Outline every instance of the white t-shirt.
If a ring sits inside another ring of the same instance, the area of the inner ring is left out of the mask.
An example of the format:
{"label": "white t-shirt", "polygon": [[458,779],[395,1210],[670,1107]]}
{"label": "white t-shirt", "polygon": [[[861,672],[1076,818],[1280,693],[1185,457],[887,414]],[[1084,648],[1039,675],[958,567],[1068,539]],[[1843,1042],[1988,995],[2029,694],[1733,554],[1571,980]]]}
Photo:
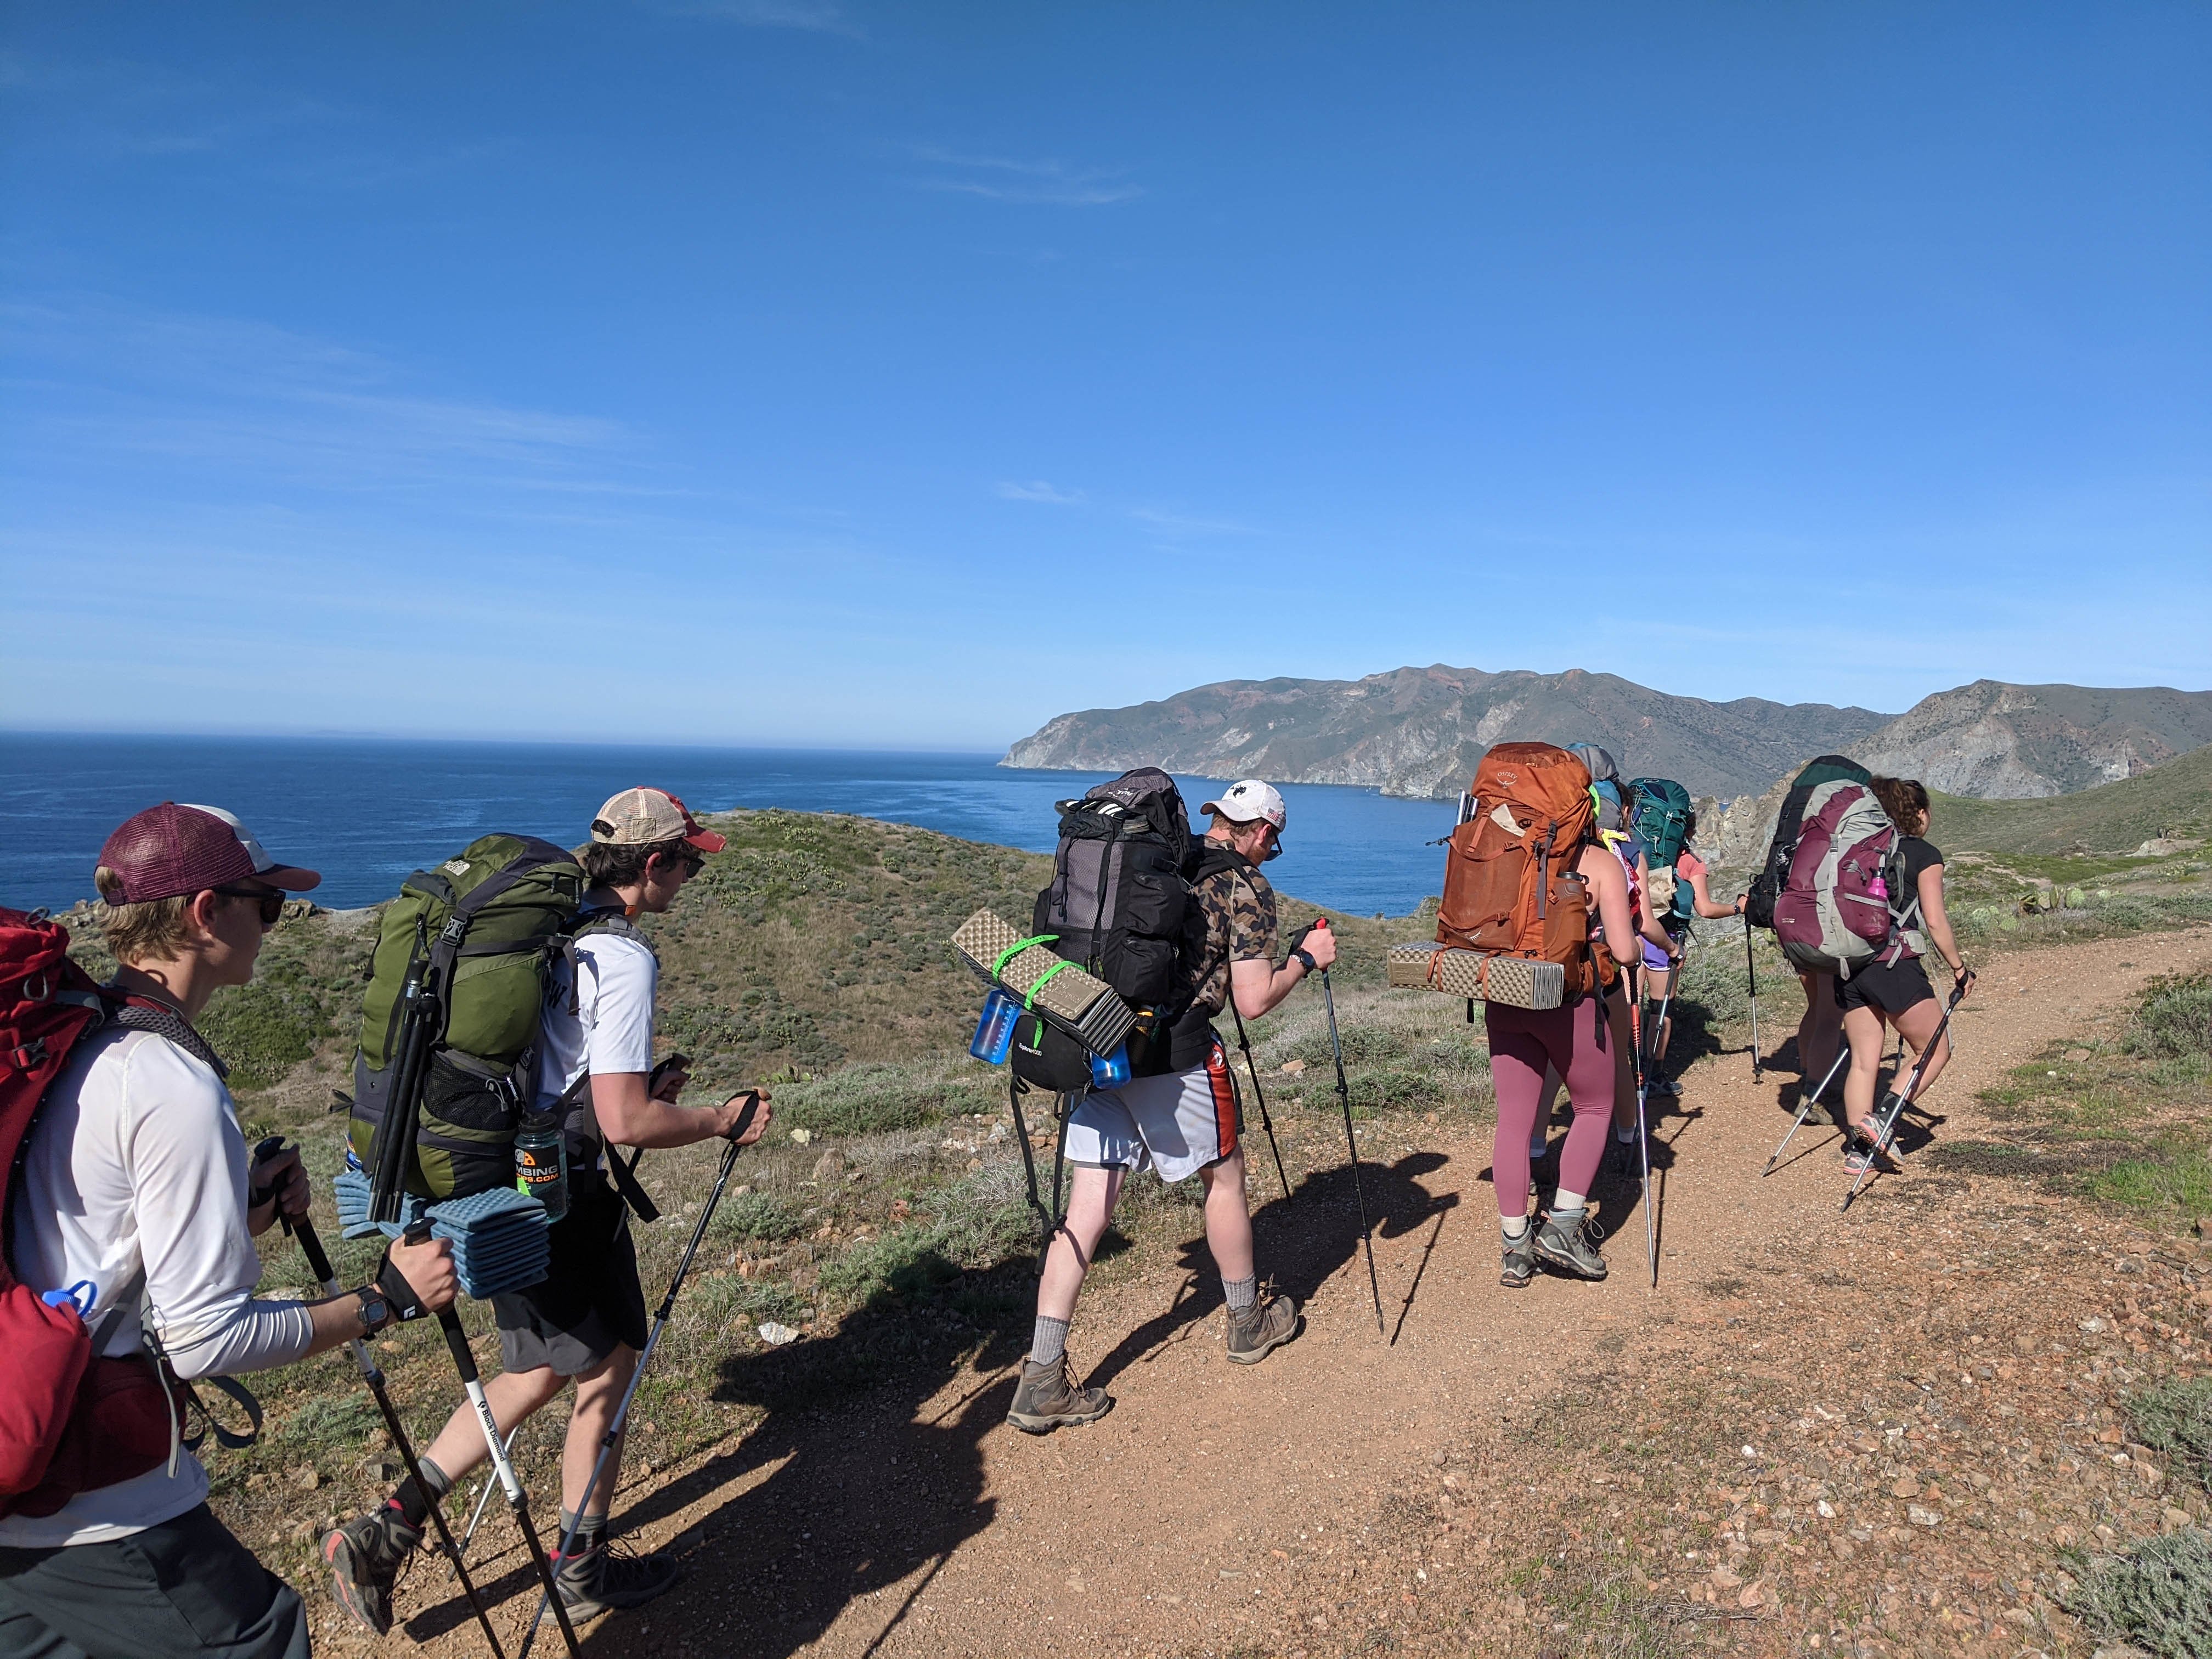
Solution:
{"label": "white t-shirt", "polygon": [[556,970],[546,1012],[537,1091],[538,1108],[547,1110],[587,1071],[593,1074],[650,1072],[653,1066],[653,1012],[659,961],[647,943],[617,933],[595,932],[576,940],[577,1010],[569,1013],[570,988],[566,967]]}
{"label": "white t-shirt", "polygon": [[[212,1070],[179,1047],[152,1033],[109,1026],[81,1042],[50,1089],[27,1144],[12,1221],[11,1256],[21,1280],[42,1291],[89,1281],[97,1290],[88,1322],[96,1328],[113,1306],[125,1309],[100,1352],[127,1356],[144,1348],[136,1297],[139,1279],[161,1343],[179,1377],[239,1374],[288,1364],[302,1357],[312,1337],[312,1321],[303,1303],[252,1299],[262,1267],[247,1227],[249,1157],[228,1090]],[[113,1540],[183,1514],[205,1499],[209,1481],[196,1458],[185,1452],[172,1478],[164,1464],[131,1480],[79,1494],[52,1516],[0,1517],[0,1546],[36,1548]]]}

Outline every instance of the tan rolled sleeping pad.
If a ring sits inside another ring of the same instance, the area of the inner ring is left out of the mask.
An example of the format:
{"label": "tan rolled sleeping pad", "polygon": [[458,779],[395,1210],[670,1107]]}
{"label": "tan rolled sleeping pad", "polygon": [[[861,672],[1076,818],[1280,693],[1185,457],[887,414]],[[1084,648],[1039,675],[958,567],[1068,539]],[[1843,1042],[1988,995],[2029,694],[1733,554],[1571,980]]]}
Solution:
{"label": "tan rolled sleeping pad", "polygon": [[1391,987],[1432,989],[1456,998],[1468,998],[1537,1011],[1556,1009],[1564,1000],[1565,971],[1561,964],[1536,959],[1468,951],[1425,941],[1393,945],[1386,954],[1386,981]]}
{"label": "tan rolled sleeping pad", "polygon": [[[1134,1026],[1137,1016],[1122,998],[1102,980],[1056,955],[1043,944],[1031,944],[1006,957],[1026,936],[986,908],[973,914],[952,936],[951,943],[969,968],[987,982],[998,984],[1078,1038],[1094,1053],[1109,1055]],[[1001,957],[1007,958],[994,971]]]}

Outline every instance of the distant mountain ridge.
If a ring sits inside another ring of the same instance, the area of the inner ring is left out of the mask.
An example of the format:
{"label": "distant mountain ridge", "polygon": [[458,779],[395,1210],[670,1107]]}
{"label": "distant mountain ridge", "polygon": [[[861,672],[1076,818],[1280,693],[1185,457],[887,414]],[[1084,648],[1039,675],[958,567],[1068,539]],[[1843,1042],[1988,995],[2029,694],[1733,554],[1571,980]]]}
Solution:
{"label": "distant mountain ridge", "polygon": [[1850,750],[1853,756],[1878,772],[1916,778],[1949,794],[1983,799],[2021,799],[2068,794],[2133,775],[2212,742],[2212,691],[2190,693],[2163,687],[2104,689],[2062,684],[2021,685],[1985,679],[1931,696]]}
{"label": "distant mountain ridge", "polygon": [[1146,763],[1200,776],[1265,775],[1275,781],[1362,785],[1403,796],[1449,797],[1465,786],[1482,753],[1497,741],[1595,741],[1613,750],[1633,774],[1674,776],[1698,794],[1730,796],[1757,792],[1808,756],[1857,744],[1883,728],[1892,717],[1871,710],[1746,698],[1723,702],[1668,695],[1613,676],[1575,670],[1554,675],[1438,666],[1394,670],[1352,682],[1288,678],[1216,683],[1134,708],[1065,714],[1010,748],[1005,765],[1057,769],[1116,770]]}
{"label": "distant mountain ridge", "polygon": [[1988,799],[2052,796],[2127,777],[2212,742],[2212,694],[2160,687],[2107,689],[1981,681],[1930,696],[1895,718],[1868,709],[1743,698],[1723,703],[1663,693],[1605,673],[1494,672],[1438,665],[1399,669],[1353,681],[1283,678],[1216,683],[1139,706],[1065,714],[1010,747],[1004,765],[1107,772],[1149,763],[1200,776],[1263,775],[1281,781],[1362,785],[1409,797],[1449,797],[1462,787],[1487,746],[1500,741],[1593,741],[1613,750],[1629,775],[1671,776],[1699,798],[1759,795],[1816,753],[1846,751],[1877,770],[1917,778],[1949,794]]}

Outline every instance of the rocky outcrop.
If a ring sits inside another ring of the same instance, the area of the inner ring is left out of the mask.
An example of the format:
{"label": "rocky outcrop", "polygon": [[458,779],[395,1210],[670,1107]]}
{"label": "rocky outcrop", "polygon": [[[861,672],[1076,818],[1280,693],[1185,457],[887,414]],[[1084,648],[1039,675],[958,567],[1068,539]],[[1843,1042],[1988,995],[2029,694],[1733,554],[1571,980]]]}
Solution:
{"label": "rocky outcrop", "polygon": [[2061,684],[2025,685],[1984,680],[1929,696],[1848,751],[1877,772],[1916,778],[1947,793],[1988,799],[2035,798],[2068,793],[2135,775],[2212,741],[2212,692],[2185,692],[2167,688],[2097,689]]}
{"label": "rocky outcrop", "polygon": [[1289,679],[1219,683],[1129,708],[1091,710],[1060,716],[1009,749],[1004,764],[1055,769],[1115,770],[1147,763],[1201,776],[1263,775],[1282,781],[1363,785],[1403,796],[1449,797],[1462,788],[1486,747],[1504,740],[1594,741],[1612,749],[1630,774],[1672,776],[1697,794],[1730,796],[1758,789],[1808,756],[1865,738],[1888,718],[1869,710],[1748,698],[1723,702],[1672,696],[1608,675],[1577,671],[1554,675],[1434,666],[1401,669],[1352,682]]}

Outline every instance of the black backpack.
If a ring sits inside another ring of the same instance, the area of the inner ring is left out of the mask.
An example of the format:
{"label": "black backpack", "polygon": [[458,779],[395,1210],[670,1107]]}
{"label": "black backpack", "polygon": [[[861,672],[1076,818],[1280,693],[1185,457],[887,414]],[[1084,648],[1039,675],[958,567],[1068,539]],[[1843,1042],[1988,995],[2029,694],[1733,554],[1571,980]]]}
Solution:
{"label": "black backpack", "polygon": [[1777,902],[1785,888],[1802,831],[1804,811],[1814,790],[1821,784],[1843,779],[1864,785],[1872,779],[1868,769],[1847,757],[1828,754],[1808,763],[1794,781],[1784,799],[1763,868],[1750,885],[1745,915],[1753,926],[1772,930]]}
{"label": "black backpack", "polygon": [[[1052,880],[1035,902],[1031,933],[1049,937],[1051,951],[1103,980],[1137,1011],[1144,1030],[1162,1029],[1182,986],[1178,968],[1191,913],[1189,884],[1182,872],[1193,845],[1186,808],[1173,779],[1158,769],[1141,767],[1059,805],[1060,830]],[[1037,1086],[1064,1092],[1088,1086],[1089,1061],[1075,1040],[1032,1017],[1018,1021],[1011,1061],[1016,1075]]]}

